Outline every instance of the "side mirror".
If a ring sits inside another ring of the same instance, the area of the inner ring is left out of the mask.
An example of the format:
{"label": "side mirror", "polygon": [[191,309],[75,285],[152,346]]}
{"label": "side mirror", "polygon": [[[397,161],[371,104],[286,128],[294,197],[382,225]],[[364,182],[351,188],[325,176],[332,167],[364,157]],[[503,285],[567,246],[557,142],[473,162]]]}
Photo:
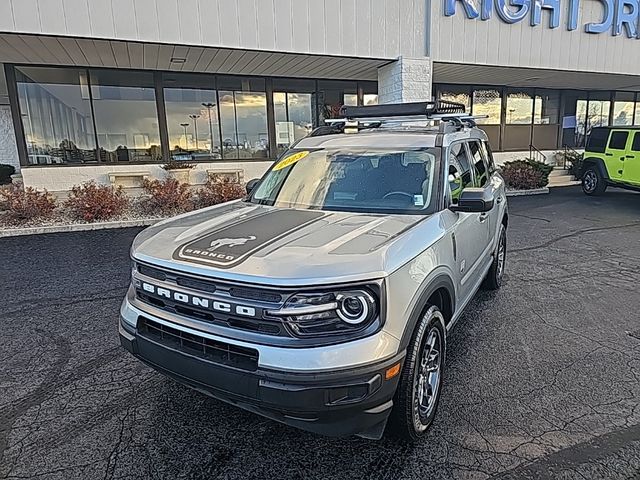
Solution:
{"label": "side mirror", "polygon": [[457,204],[450,205],[449,209],[455,212],[478,213],[482,213],[490,211],[494,207],[495,199],[491,188],[466,188],[461,193]]}
{"label": "side mirror", "polygon": [[260,181],[260,179],[253,179],[249,181],[248,181],[245,188],[246,188],[247,195],[251,195],[252,191],[254,190]]}

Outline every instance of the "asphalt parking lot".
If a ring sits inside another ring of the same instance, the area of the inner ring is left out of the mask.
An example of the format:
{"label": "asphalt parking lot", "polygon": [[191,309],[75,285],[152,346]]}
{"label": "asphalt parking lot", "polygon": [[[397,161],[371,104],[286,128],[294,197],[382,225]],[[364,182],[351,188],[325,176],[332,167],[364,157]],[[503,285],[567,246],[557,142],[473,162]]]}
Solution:
{"label": "asphalt parking lot", "polygon": [[117,314],[129,277],[128,248],[137,230],[131,229],[0,239],[0,478],[94,479],[303,478],[343,479],[424,478],[554,478],[625,479],[640,477],[640,195],[613,190],[598,199],[584,197],[576,188],[554,190],[547,196],[510,199],[509,252],[505,285],[497,294],[478,293],[450,339],[444,389],[437,418],[427,438],[413,447],[387,439],[378,442],[317,437],[230,407],[172,382],[129,356],[118,344]]}

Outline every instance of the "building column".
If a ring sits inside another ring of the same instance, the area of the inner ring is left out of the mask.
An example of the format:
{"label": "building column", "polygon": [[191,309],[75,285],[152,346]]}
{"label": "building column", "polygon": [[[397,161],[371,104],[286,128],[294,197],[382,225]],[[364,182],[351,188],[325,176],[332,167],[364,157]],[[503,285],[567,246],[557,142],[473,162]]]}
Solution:
{"label": "building column", "polygon": [[407,102],[428,101],[432,99],[432,64],[431,59],[426,57],[418,58],[414,58],[400,57],[397,61],[379,68],[378,71],[378,87],[379,103],[398,103]]}
{"label": "building column", "polygon": [[12,117],[11,111],[9,105],[4,105],[0,104],[0,164],[8,164],[14,166],[16,170],[16,173],[20,171],[20,165]]}

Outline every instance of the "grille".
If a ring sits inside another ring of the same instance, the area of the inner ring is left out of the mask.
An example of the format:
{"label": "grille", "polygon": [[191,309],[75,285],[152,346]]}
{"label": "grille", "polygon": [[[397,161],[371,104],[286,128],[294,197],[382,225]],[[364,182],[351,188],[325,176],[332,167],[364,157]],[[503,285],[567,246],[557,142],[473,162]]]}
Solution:
{"label": "grille", "polygon": [[166,280],[166,274],[160,270],[140,264],[137,264],[136,269],[142,274],[149,277],[163,281]]}
{"label": "grille", "polygon": [[258,350],[242,347],[198,336],[158,323],[144,317],[139,317],[138,324],[139,334],[162,345],[190,354],[214,363],[247,371],[256,371],[258,366]]}
{"label": "grille", "polygon": [[241,288],[233,287],[228,291],[232,297],[248,299],[268,302],[275,303],[281,302],[282,298],[281,294],[266,292],[255,289]]}

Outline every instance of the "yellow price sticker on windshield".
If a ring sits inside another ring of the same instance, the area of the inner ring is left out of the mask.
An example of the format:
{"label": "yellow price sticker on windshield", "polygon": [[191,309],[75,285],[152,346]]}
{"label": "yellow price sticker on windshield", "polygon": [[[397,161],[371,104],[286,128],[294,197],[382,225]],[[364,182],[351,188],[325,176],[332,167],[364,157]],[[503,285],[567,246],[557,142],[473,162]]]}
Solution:
{"label": "yellow price sticker on windshield", "polygon": [[273,169],[275,171],[283,169],[293,164],[306,157],[310,152],[308,151],[303,151],[290,155],[286,157],[277,164],[275,166]]}

